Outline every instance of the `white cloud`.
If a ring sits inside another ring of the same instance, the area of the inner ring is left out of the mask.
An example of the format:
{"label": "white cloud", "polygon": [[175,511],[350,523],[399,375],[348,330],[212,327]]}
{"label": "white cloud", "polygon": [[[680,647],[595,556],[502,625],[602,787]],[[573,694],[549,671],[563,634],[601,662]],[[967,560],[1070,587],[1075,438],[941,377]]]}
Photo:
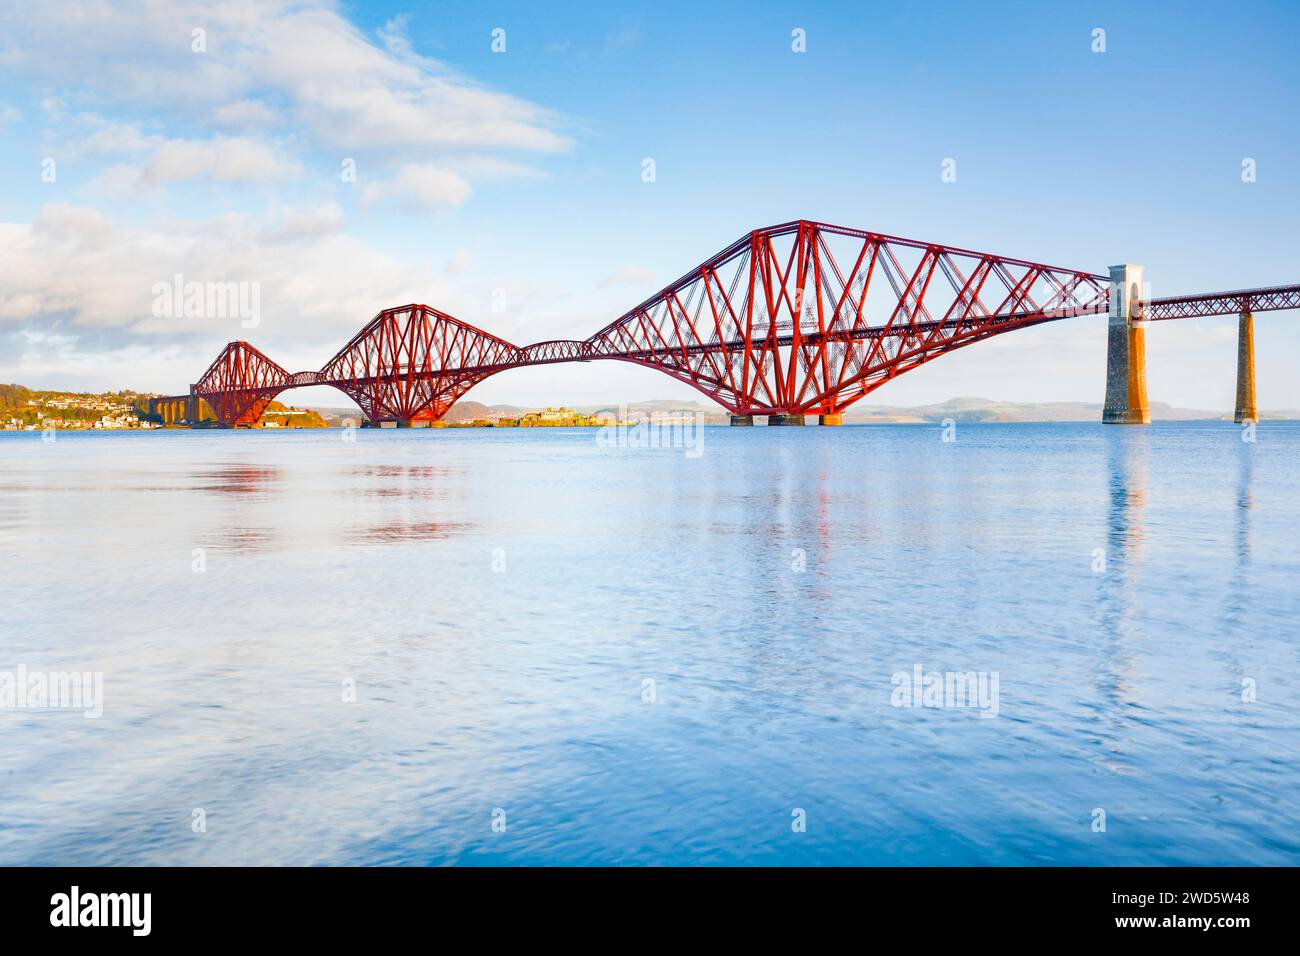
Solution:
{"label": "white cloud", "polygon": [[0,102],[0,128],[21,118],[22,114],[16,108]]}
{"label": "white cloud", "polygon": [[12,336],[18,350],[0,363],[0,378],[45,386],[97,390],[114,390],[132,387],[180,392],[186,387],[196,365],[201,373],[207,352],[196,343],[155,344],[138,342],[106,349],[94,347],[72,335],[23,330]]}
{"label": "white cloud", "polygon": [[[133,202],[118,219],[82,205],[50,204],[30,222],[0,223],[0,334],[8,344],[25,335],[20,349],[0,348],[0,378],[37,381],[66,369],[85,370],[97,361],[136,371],[142,349],[186,382],[216,353],[212,343],[248,337],[288,366],[317,367],[381,308],[418,300],[458,313],[450,281],[472,265],[467,253],[432,252],[438,263],[399,258],[348,234],[336,172],[343,157],[360,157],[362,203],[425,211],[462,205],[482,181],[539,176],[535,157],[569,149],[561,118],[536,104],[480,85],[445,64],[416,54],[398,19],[370,38],[351,26],[331,0],[227,0],[219,4],[182,0],[98,0],[82,3],[0,4],[0,60],[13,87],[28,84],[25,112],[43,122],[41,153],[73,160],[94,179],[71,195],[156,199],[161,188],[178,187],[161,202]],[[189,281],[259,283],[263,321],[253,333],[229,319],[166,319],[153,316],[154,286],[179,274]],[[271,189],[221,191],[215,197],[223,216],[190,212],[214,197],[208,183],[269,183]],[[191,30],[206,29],[207,53],[191,51]],[[281,188],[304,206],[279,206]],[[486,295],[475,298],[471,313],[487,310]]]}
{"label": "white cloud", "polygon": [[330,202],[320,206],[303,208],[286,208],[279,211],[274,218],[274,223],[262,231],[267,239],[281,241],[297,241],[324,236],[341,231],[345,224],[343,211],[337,203]]}
{"label": "white cloud", "polygon": [[99,176],[98,185],[110,194],[126,194],[179,182],[201,179],[218,182],[245,182],[282,180],[301,174],[301,165],[272,146],[246,137],[217,137],[206,140],[151,140],[145,145],[153,147],[151,157],[141,165],[120,164],[108,168]]}
{"label": "white cloud", "polygon": [[[233,122],[273,118],[270,106],[249,106],[266,93],[282,103],[287,119],[300,125],[320,146],[344,149],[482,148],[548,152],[567,150],[572,140],[558,131],[559,117],[535,104],[485,88],[438,61],[415,54],[396,21],[380,33],[384,46],[376,46],[328,4],[285,0],[213,4],[170,0],[106,1],[92,4],[34,4],[0,10],[0,34],[8,35],[12,65],[60,91],[47,97],[51,117],[69,96],[87,101],[207,108]],[[207,53],[191,52],[189,35],[197,23],[207,31]]]}
{"label": "white cloud", "polygon": [[79,130],[88,130],[77,139],[62,145],[58,149],[59,155],[70,156],[134,153],[155,149],[166,139],[160,135],[144,133],[137,123],[108,120],[95,113],[83,113],[76,118],[75,127]]}
{"label": "white cloud", "polygon": [[225,127],[248,128],[272,126],[279,122],[279,116],[270,106],[261,101],[253,99],[245,99],[220,106],[213,115],[217,123]]}
{"label": "white cloud", "polygon": [[381,308],[420,300],[455,312],[453,293],[431,264],[398,260],[340,231],[342,212],[335,206],[280,210],[273,225],[261,229],[247,216],[229,215],[199,222],[180,221],[152,229],[134,228],[83,207],[51,203],[30,223],[0,223],[0,324],[46,330],[57,325],[63,334],[109,336],[107,349],[145,340],[163,345],[196,338],[208,342],[252,335],[231,318],[176,319],[153,316],[154,285],[181,274],[186,281],[259,283],[262,320],[255,334],[259,343],[300,348],[318,356],[317,366]]}
{"label": "white cloud", "polygon": [[412,165],[402,166],[395,177],[390,181],[368,183],[362,193],[362,206],[369,206],[379,202],[392,201],[411,208],[432,209],[446,205],[461,205],[470,195],[472,190],[469,183],[456,173],[428,165]]}
{"label": "white cloud", "polygon": [[216,135],[205,139],[171,138],[155,133],[146,133],[137,122],[107,119],[96,113],[86,112],[77,115],[69,125],[70,139],[47,146],[57,157],[74,158],[148,153],[148,157],[138,162],[111,166],[101,172],[99,184],[111,193],[131,192],[143,188],[199,179],[221,182],[240,182],[283,179],[301,173],[301,165],[276,145],[250,137]]}
{"label": "white cloud", "polygon": [[269,146],[244,137],[217,137],[208,141],[185,140],[170,140],[156,150],[144,172],[145,181],[154,184],[204,177],[222,181],[237,181],[279,178],[299,171],[296,163],[280,156]]}

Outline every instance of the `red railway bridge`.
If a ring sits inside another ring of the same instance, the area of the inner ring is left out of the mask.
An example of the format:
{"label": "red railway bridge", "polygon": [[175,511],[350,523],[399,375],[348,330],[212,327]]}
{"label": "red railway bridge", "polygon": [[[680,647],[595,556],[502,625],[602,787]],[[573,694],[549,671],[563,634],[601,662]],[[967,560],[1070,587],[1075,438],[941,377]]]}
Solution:
{"label": "red railway bridge", "polygon": [[318,371],[290,373],[246,341],[230,342],[182,400],[195,407],[201,397],[225,427],[253,425],[273,398],[286,388],[330,384],[355,400],[369,424],[426,425],[438,421],[470,388],[497,372],[528,365],[617,360],[655,368],[700,390],[730,412],[732,425],[752,425],[754,416],[767,416],[769,424],[803,424],[812,413],[825,425],[841,424],[844,409],[894,378],[949,352],[1018,329],[1079,316],[1109,315],[1106,422],[1148,423],[1144,330],[1147,322],[1216,315],[1240,316],[1236,421],[1257,419],[1253,353],[1253,312],[1300,308],[1300,285],[1143,300],[1142,267],[1115,265],[1104,275],[810,221],[802,220],[752,231],[584,340],[553,340],[520,347],[427,305],[414,304],[383,310]]}

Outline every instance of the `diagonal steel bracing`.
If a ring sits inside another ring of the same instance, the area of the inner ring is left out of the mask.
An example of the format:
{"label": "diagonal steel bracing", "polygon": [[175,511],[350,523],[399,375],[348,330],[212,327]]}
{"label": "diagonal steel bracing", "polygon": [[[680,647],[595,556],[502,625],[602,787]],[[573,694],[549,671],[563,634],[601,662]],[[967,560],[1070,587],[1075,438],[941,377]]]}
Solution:
{"label": "diagonal steel bracing", "polygon": [[[381,311],[318,372],[289,373],[246,342],[231,342],[193,388],[227,425],[252,425],[278,391],[299,385],[329,384],[352,396],[369,420],[434,421],[480,380],[512,367],[602,359],[626,361],[661,371],[690,384],[736,415],[838,413],[894,378],[944,354],[1006,332],[1073,316],[1107,313],[1110,285],[1107,276],[802,219],[749,233],[584,340],[552,340],[519,347],[424,304]],[[1142,318],[1162,319],[1300,307],[1300,285],[1150,301],[1143,306]]]}

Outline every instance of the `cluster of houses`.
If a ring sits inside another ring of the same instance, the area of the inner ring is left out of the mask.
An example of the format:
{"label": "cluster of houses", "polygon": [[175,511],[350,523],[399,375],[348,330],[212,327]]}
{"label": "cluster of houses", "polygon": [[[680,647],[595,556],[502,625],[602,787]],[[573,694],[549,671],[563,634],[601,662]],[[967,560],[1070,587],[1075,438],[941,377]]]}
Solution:
{"label": "cluster of houses", "polygon": [[[0,423],[0,429],[7,430],[35,431],[50,427],[72,430],[110,430],[143,429],[158,427],[155,423],[141,419],[131,404],[109,396],[56,395],[26,400],[21,417],[10,415]],[[74,412],[77,417],[67,417],[66,412]],[[101,413],[97,419],[87,413]]]}
{"label": "cluster of houses", "polygon": [[107,414],[96,420],[61,419],[49,418],[39,423],[27,423],[22,420],[11,417],[1,427],[5,430],[37,431],[49,427],[70,430],[104,430],[151,429],[160,427],[158,424],[138,418],[132,413],[115,415]]}

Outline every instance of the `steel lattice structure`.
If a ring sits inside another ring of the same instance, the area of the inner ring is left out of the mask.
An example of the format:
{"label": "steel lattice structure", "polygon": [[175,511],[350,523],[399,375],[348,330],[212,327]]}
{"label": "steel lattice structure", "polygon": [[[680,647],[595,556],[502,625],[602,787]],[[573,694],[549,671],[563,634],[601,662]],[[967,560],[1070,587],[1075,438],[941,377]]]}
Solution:
{"label": "steel lattice structure", "polygon": [[[1006,332],[1072,316],[1107,313],[1110,280],[1103,275],[800,219],[749,233],[585,340],[551,340],[520,347],[424,304],[383,310],[319,371],[290,374],[246,342],[230,343],[191,391],[206,400],[224,425],[252,425],[278,391],[301,385],[332,384],[353,398],[370,421],[436,421],[470,388],[492,374],[520,366],[609,359],[653,367],[697,388],[735,415],[836,414],[893,378],[949,352]],[[1142,318],[1163,319],[1300,307],[1300,285],[1154,300],[1141,307]]]}
{"label": "steel lattice structure", "polygon": [[[226,346],[191,391],[207,401],[220,422],[229,425],[242,425],[255,423],[269,402],[301,376],[292,376],[284,369],[247,342],[237,341]],[[304,373],[313,376],[317,373]]]}
{"label": "steel lattice structure", "polygon": [[1142,318],[1151,321],[1259,312],[1300,308],[1300,284],[1220,293],[1206,293],[1187,296],[1152,299],[1139,310]]}
{"label": "steel lattice structure", "polygon": [[369,420],[437,421],[472,386],[499,369],[521,365],[519,347],[423,304],[382,311],[321,369],[318,381],[337,386],[355,400]]}
{"label": "steel lattice structure", "polygon": [[655,367],[699,388],[734,414],[836,413],[896,376],[945,353],[999,333],[1056,318],[1106,310],[1107,277],[816,222],[800,221],[752,232],[588,339],[593,354]]}

